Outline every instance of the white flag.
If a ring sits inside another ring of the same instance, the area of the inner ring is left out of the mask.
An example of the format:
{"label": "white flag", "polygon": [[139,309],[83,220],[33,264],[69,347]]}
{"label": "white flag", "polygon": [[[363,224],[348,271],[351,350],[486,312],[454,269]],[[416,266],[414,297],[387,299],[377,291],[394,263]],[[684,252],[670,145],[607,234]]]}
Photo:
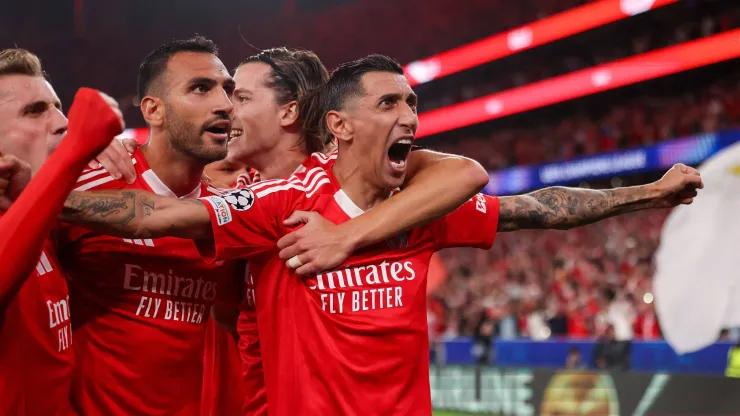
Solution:
{"label": "white flag", "polygon": [[722,328],[740,326],[740,142],[723,150],[707,161],[699,168],[705,187],[691,205],[677,207],[671,212],[663,227],[660,246],[656,254],[656,274],[654,278],[654,292],[657,312],[662,331],[669,344],[680,354],[696,351],[715,342]]}

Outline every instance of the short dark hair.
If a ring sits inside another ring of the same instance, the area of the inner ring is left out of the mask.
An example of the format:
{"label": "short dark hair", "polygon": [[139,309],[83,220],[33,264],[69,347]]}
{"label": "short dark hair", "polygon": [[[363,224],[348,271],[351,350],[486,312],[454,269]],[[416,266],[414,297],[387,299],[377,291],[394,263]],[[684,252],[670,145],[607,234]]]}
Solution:
{"label": "short dark hair", "polygon": [[363,75],[372,72],[388,72],[403,75],[404,71],[401,65],[396,61],[388,56],[376,54],[373,54],[363,58],[343,64],[334,70],[327,84],[325,91],[325,102],[327,111],[340,110],[343,106],[348,98],[362,95],[364,92],[362,88],[361,81]]}
{"label": "short dark hair", "polygon": [[174,40],[160,46],[147,55],[140,65],[138,73],[137,86],[137,92],[139,100],[149,94],[152,87],[165,71],[169,60],[176,54],[182,52],[192,52],[212,54],[218,57],[218,49],[216,45],[213,41],[202,36],[196,36],[192,38],[183,40]]}
{"label": "short dark hair", "polygon": [[325,136],[309,122],[313,119],[312,113],[315,106],[314,98],[325,86],[329,78],[328,72],[318,56],[313,52],[300,49],[290,49],[283,47],[266,49],[244,60],[238,67],[249,63],[262,62],[272,67],[267,82],[267,87],[275,92],[276,100],[279,105],[283,105],[293,101],[297,101],[299,110],[298,121],[301,131],[301,137],[310,153],[323,151],[328,142]]}

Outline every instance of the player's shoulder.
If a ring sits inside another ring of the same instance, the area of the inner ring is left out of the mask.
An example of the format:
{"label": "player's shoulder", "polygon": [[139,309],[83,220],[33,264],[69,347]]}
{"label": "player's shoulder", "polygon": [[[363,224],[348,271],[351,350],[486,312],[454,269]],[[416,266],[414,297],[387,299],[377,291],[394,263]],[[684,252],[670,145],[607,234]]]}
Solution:
{"label": "player's shoulder", "polygon": [[[124,179],[115,179],[106,169],[101,167],[96,169],[86,168],[78,178],[74,188],[77,191],[100,190],[104,190],[121,189],[129,187],[137,187],[136,182],[132,185],[127,184]],[[134,155],[131,155],[131,161],[134,166],[138,163]]]}
{"label": "player's shoulder", "polygon": [[331,191],[332,183],[328,169],[324,166],[315,166],[317,167],[308,168],[301,172],[297,172],[285,179],[273,180],[265,180],[252,185],[247,188],[253,192],[257,198],[263,198],[275,194],[293,200],[309,199],[317,195]]}
{"label": "player's shoulder", "polygon": [[304,171],[310,169],[317,167],[323,167],[325,168],[333,164],[337,157],[337,151],[332,152],[328,153],[315,152],[311,154],[303,164]]}

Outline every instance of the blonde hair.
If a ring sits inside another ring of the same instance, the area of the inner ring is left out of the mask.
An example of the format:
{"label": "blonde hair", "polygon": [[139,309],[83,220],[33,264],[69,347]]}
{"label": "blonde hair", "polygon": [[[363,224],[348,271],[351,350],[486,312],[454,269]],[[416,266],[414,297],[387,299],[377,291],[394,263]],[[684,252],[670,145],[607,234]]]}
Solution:
{"label": "blonde hair", "polygon": [[45,77],[40,60],[36,55],[24,49],[14,48],[16,49],[8,49],[0,50],[0,76],[5,75],[23,75]]}

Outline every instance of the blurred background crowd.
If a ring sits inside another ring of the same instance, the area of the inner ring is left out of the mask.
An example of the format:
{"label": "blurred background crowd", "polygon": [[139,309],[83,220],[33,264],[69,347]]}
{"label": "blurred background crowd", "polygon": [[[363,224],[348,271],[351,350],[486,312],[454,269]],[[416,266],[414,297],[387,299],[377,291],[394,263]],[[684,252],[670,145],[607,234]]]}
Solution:
{"label": "blurred background crowd", "polygon": [[[21,46],[40,54],[63,102],[69,103],[77,85],[88,85],[111,93],[120,101],[129,127],[144,127],[138,108],[133,107],[137,63],[155,46],[168,39],[199,33],[213,39],[220,47],[223,61],[232,68],[258,48],[286,45],[315,50],[328,67],[372,53],[385,53],[405,64],[593,2],[584,0],[465,0],[398,0],[391,2],[372,0],[279,0],[235,3],[227,0],[162,2],[138,0],[108,0],[101,2],[74,0],[74,9],[53,3],[11,2],[0,18],[3,45],[9,33],[26,40]],[[436,342],[466,335],[480,339],[529,337],[537,340],[555,337],[588,338],[610,336],[617,340],[661,338],[652,295],[653,255],[659,243],[661,227],[668,211],[632,214],[568,232],[527,231],[499,237],[492,250],[453,249],[441,253],[448,278],[430,297],[428,314],[431,339]],[[740,66],[737,59],[424,138],[419,145],[474,157],[490,170],[564,160],[621,149],[649,145],[668,139],[740,126]],[[681,0],[673,4],[518,54],[415,87],[420,97],[420,113],[646,52],[740,28],[740,9],[736,0]],[[579,185],[597,187],[643,183],[656,177],[649,175],[620,177]]]}

